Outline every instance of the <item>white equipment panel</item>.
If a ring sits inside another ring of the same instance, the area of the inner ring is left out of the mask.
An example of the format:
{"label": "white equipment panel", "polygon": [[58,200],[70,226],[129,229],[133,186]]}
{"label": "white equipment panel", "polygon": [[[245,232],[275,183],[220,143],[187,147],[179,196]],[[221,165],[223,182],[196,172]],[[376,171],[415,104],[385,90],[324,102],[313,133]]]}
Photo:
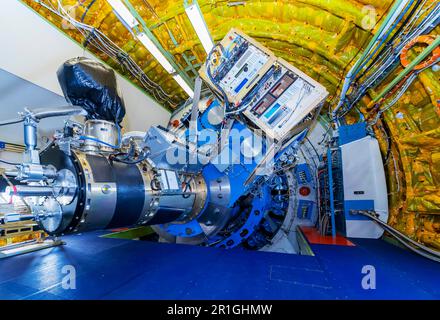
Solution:
{"label": "white equipment panel", "polygon": [[[341,146],[343,176],[344,196],[344,201],[357,202],[361,204],[366,201],[374,201],[374,210],[382,221],[387,222],[388,218],[388,198],[385,174],[378,142],[375,138],[368,136],[364,138]],[[351,216],[347,213],[346,226],[346,236],[356,238],[368,238],[377,239],[381,237],[384,230],[373,221],[368,219],[364,219],[360,216]]]}
{"label": "white equipment panel", "polygon": [[222,87],[229,97],[235,98],[247,87],[251,84],[258,75],[259,71],[262,69],[269,59],[269,57],[263,52],[255,47],[250,46],[238,61],[220,82]]}
{"label": "white equipment panel", "polygon": [[312,124],[328,94],[327,90],[320,84],[282,59],[277,59],[272,52],[238,30],[232,29],[220,43],[213,50],[209,55],[207,62],[200,70],[200,75],[219,96],[223,100],[227,99],[231,114],[242,113],[257,127],[264,131],[267,136],[278,141],[286,141],[300,131]]}
{"label": "white equipment panel", "polygon": [[200,70],[200,76],[220,95],[224,92],[229,102],[235,105],[240,105],[242,99],[259,80],[271,66],[276,59],[272,52],[263,47],[257,42],[240,31],[235,29],[232,29],[219,44],[213,53],[208,67],[204,64]]}
{"label": "white equipment panel", "polygon": [[245,116],[263,130],[268,135],[277,140],[281,140],[287,136],[295,127],[308,118],[313,118],[313,112],[318,111],[328,94],[327,90],[321,85],[306,75],[283,60],[279,59],[249,94],[250,100],[248,107],[243,112]]}

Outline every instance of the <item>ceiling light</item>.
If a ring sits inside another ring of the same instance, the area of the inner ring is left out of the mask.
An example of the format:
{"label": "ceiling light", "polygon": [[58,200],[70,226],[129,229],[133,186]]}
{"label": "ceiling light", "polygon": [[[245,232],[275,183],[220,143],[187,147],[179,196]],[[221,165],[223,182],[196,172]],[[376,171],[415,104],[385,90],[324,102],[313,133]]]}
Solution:
{"label": "ceiling light", "polygon": [[206,52],[209,53],[212,49],[214,45],[212,39],[201,11],[196,1],[193,4],[186,7],[185,11],[192,25]]}
{"label": "ceiling light", "polygon": [[112,7],[117,16],[130,28],[132,28],[138,25],[139,23],[136,18],[132,15],[128,8],[120,1],[122,0],[107,0],[108,4]]}
{"label": "ceiling light", "polygon": [[[193,97],[194,93],[190,86],[188,84],[179,74],[175,74],[176,70],[169,61],[159,48],[145,32],[141,32],[136,35],[136,37],[142,44],[153,56],[160,64],[169,74],[173,74],[173,77],[175,80],[190,97]],[[122,22],[130,29],[131,29],[139,24],[138,20],[134,17],[128,8],[119,0],[107,0],[107,1],[113,9],[115,13]]]}
{"label": "ceiling light", "polygon": [[145,47],[154,57],[165,69],[168,73],[173,73],[176,71],[175,70],[168,60],[159,49],[148,36],[144,33],[141,33],[137,35],[138,40],[145,46]]}
{"label": "ceiling light", "polygon": [[194,92],[192,89],[180,75],[176,74],[177,75],[173,75],[174,80],[181,86],[184,91],[188,94],[190,98],[193,98],[194,94]]}

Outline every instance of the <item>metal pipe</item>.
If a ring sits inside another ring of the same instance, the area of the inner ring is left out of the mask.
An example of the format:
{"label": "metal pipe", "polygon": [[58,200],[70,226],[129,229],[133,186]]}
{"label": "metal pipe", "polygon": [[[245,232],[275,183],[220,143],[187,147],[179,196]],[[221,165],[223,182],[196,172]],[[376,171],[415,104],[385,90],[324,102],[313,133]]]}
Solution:
{"label": "metal pipe", "polygon": [[6,176],[11,177],[16,177],[20,174],[19,173],[18,171],[6,171],[4,172]]}
{"label": "metal pipe", "polygon": [[393,237],[406,247],[411,250],[427,258],[435,261],[440,263],[440,252],[431,249],[418,242],[415,241],[396,229],[392,227],[385,222],[376,217],[376,212],[372,211],[355,210],[351,210],[350,213],[353,214],[360,214],[369,218],[376,222],[380,226],[385,230],[389,232]]}
{"label": "metal pipe", "polygon": [[333,183],[333,179],[332,156],[332,152],[330,148],[328,148],[327,155],[328,172],[329,182],[329,186],[330,204],[331,216],[332,232],[332,236],[336,238],[336,230],[335,213],[334,202]]}
{"label": "metal pipe", "polygon": [[32,110],[28,110],[28,115],[37,120],[40,120],[45,118],[54,117],[64,116],[83,115],[87,115],[87,113],[83,108],[76,106],[64,106],[66,107],[50,108],[44,108]]}
{"label": "metal pipe", "polygon": [[343,87],[341,91],[340,99],[338,104],[332,113],[332,120],[336,119],[336,115],[338,111],[342,106],[346,98],[346,95],[351,85],[352,78],[356,75],[363,62],[372,49],[375,44],[381,39],[386,29],[390,26],[400,13],[404,6],[407,4],[408,0],[398,0],[394,5],[387,16],[384,22],[378,31],[373,37],[369,44],[363,53],[361,57],[350,70],[345,79]]}
{"label": "metal pipe", "polygon": [[11,223],[21,221],[33,220],[35,218],[33,214],[29,214],[11,213],[7,213],[3,215],[3,219],[5,223]]}
{"label": "metal pipe", "polygon": [[419,64],[435,49],[440,45],[440,36],[438,36],[431,45],[430,45],[415,59],[392,81],[383,89],[381,93],[376,96],[370,103],[368,106],[370,108],[377,102],[381,99],[396,85],[403,79]]}
{"label": "metal pipe", "polygon": [[16,185],[12,187],[6,187],[5,192],[7,194],[10,196],[30,197],[35,196],[39,197],[40,196],[52,196],[53,194],[53,189],[50,187],[42,186],[20,185]]}

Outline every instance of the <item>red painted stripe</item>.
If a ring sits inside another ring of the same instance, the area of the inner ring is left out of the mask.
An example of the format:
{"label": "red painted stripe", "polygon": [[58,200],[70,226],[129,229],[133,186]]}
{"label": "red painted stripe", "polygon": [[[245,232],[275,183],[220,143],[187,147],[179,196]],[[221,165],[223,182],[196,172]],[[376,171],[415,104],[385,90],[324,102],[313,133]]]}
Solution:
{"label": "red painted stripe", "polygon": [[327,236],[323,236],[318,232],[316,228],[310,227],[300,227],[301,230],[311,245],[312,244],[337,245],[344,246],[354,246],[356,245],[344,237],[340,235],[335,236],[337,237]]}

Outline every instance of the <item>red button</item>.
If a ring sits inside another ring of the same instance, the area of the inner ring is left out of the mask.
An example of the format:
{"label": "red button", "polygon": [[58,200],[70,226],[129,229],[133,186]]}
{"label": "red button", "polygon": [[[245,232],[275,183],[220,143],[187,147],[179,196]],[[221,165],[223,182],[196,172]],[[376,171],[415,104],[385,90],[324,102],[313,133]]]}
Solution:
{"label": "red button", "polygon": [[311,192],[310,188],[308,187],[304,187],[306,186],[302,187],[299,190],[300,195],[304,196],[308,196]]}

